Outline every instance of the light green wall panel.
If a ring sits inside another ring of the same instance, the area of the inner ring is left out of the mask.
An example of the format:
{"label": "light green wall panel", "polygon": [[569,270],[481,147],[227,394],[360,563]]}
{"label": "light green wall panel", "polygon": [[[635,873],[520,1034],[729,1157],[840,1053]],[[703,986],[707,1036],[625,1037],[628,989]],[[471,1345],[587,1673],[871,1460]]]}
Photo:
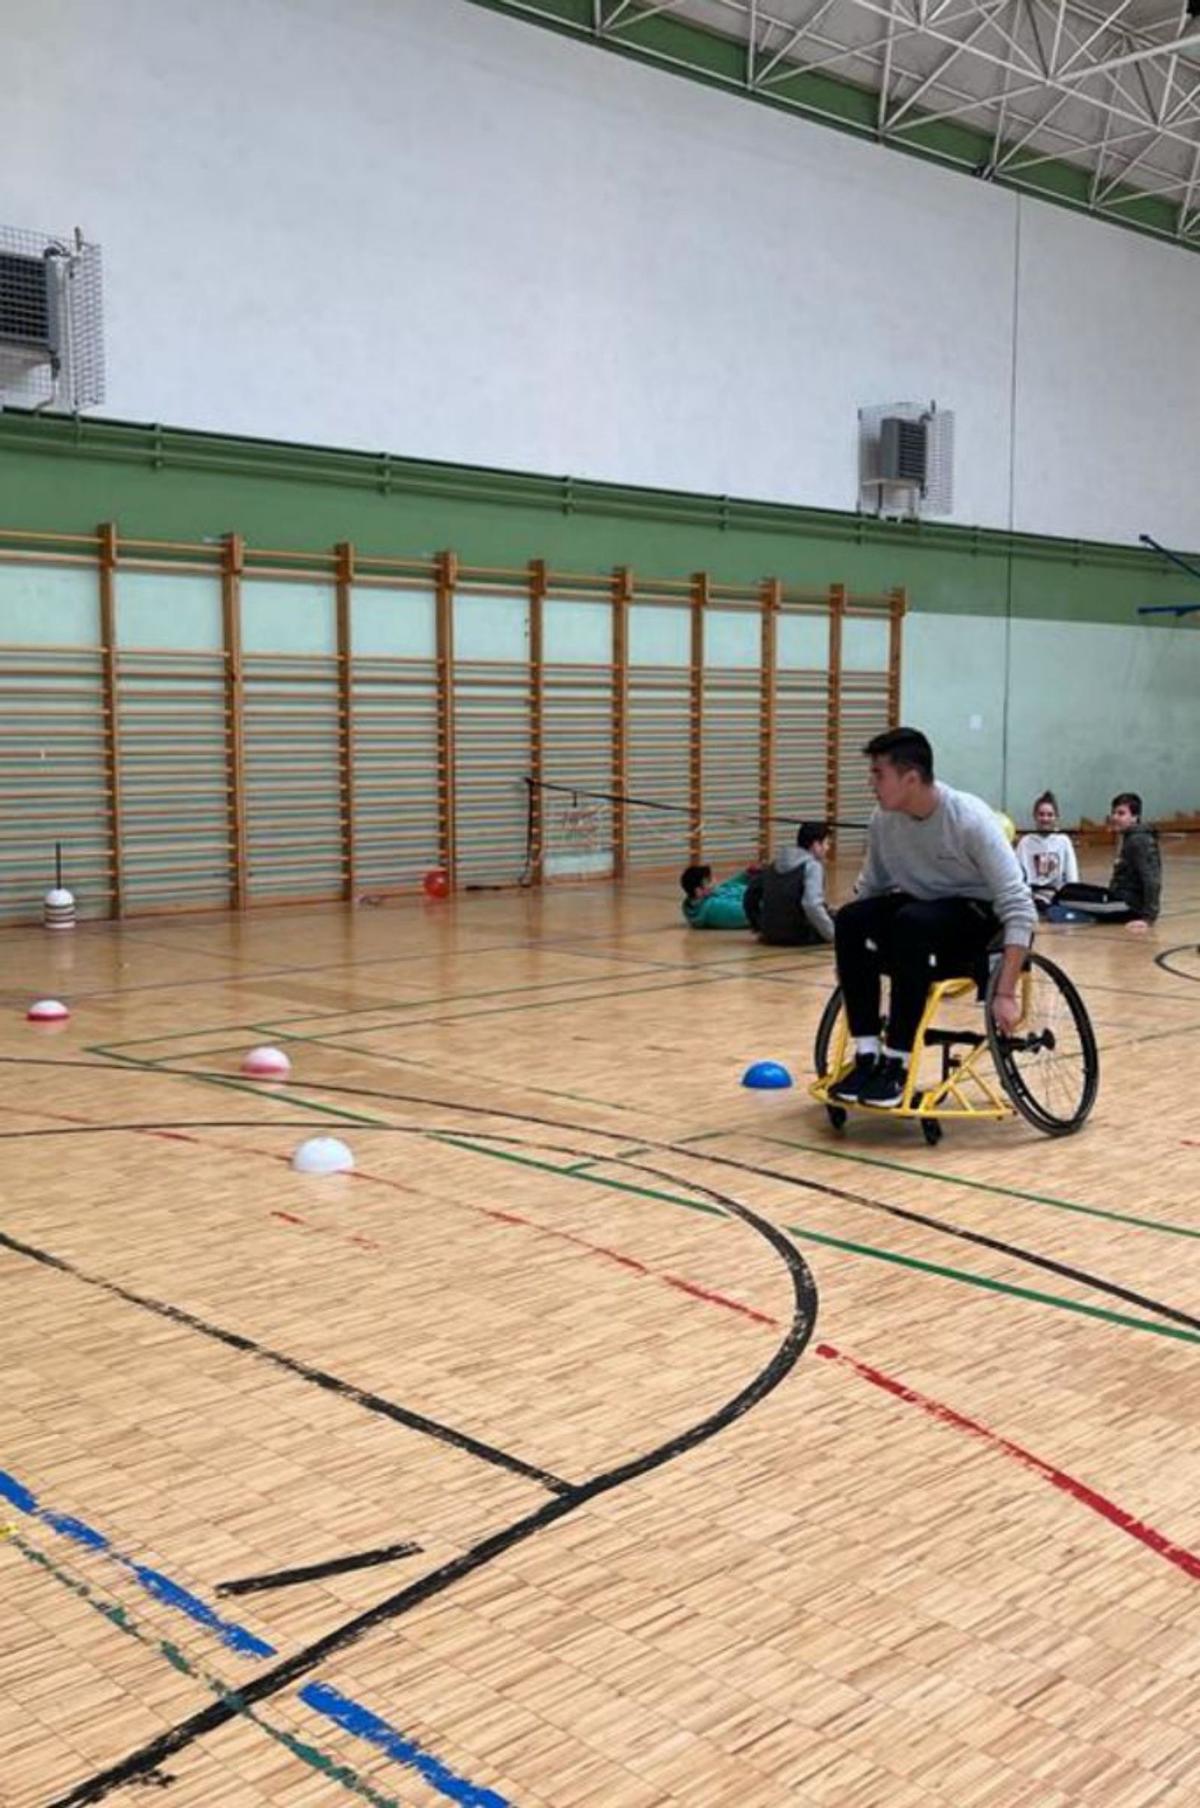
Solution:
{"label": "light green wall panel", "polygon": [[761,658],[761,618],[757,613],[726,611],[715,608],[706,611],[704,633],[704,660],[706,667],[758,669]]}
{"label": "light green wall panel", "polygon": [[257,579],[245,579],[242,588],[242,627],[244,652],[251,654],[273,653],[278,654],[327,655],[336,653],[336,621],[335,592],[331,586],[310,582]]}
{"label": "light green wall panel", "polygon": [[610,665],[612,656],[612,609],[607,603],[547,602],[544,612],[543,645],[545,662]]}
{"label": "light green wall panel", "polygon": [[887,669],[889,648],[890,625],[887,619],[872,619],[849,617],[843,622],[842,651],[842,663],[844,668],[862,671],[879,671]]}
{"label": "light green wall panel", "polygon": [[99,594],[96,570],[0,564],[0,644],[90,647],[99,644]]}
{"label": "light green wall panel", "polygon": [[[519,595],[470,593],[456,596],[454,602],[454,648],[456,660],[523,662],[529,658],[529,597]],[[562,609],[570,605],[555,605]]]}
{"label": "light green wall panel", "polygon": [[116,597],[117,643],[124,648],[142,647],[178,651],[221,651],[223,642],[221,585],[219,579],[193,574],[148,573],[120,571],[117,578]]}
{"label": "light green wall panel", "polygon": [[953,786],[976,793],[997,806],[1003,801],[1004,782],[1006,623],[1002,620],[965,616],[911,616],[906,620],[902,677],[901,720],[926,732],[933,744],[937,775]]}
{"label": "light green wall panel", "polygon": [[691,609],[632,605],[629,611],[629,661],[631,665],[643,665],[689,667],[691,655]]}
{"label": "light green wall panel", "polygon": [[829,624],[827,618],[805,615],[790,615],[780,614],[777,624],[776,653],[778,666],[791,670],[804,669],[826,669],[829,651]]}
{"label": "light green wall panel", "polygon": [[436,605],[433,593],[356,588],[352,595],[351,638],[354,653],[367,656],[433,660],[436,654]]}
{"label": "light green wall panel", "polygon": [[1066,822],[1102,818],[1115,791],[1140,791],[1148,814],[1157,817],[1195,809],[1200,798],[1200,631],[1183,623],[1172,630],[1016,620],[1012,628],[1009,695],[1009,808],[1022,821],[1028,821],[1032,799],[1047,786],[1055,791]]}

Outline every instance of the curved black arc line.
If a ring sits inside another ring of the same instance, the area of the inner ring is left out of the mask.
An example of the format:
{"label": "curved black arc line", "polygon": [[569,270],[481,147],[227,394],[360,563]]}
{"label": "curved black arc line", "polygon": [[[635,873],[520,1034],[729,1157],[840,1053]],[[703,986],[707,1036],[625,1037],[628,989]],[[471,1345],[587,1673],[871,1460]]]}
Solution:
{"label": "curved black arc line", "polygon": [[46,1808],[77,1808],[100,1801],[112,1791],[151,1773],[167,1759],[234,1718],[246,1707],[271,1697],[335,1653],[354,1644],[378,1626],[395,1619],[597,1497],[662,1466],[726,1429],[778,1387],[797,1363],[811,1337],[817,1319],[817,1289],[806,1261],[781,1230],[738,1201],[705,1187],[701,1189],[759,1235],[782,1256],[793,1284],[793,1312],[789,1328],[771,1359],[745,1387],[708,1417],[647,1453],[628,1460],[549,1501],[529,1515],[488,1536],[466,1552],[301,1649],[290,1658],[218,1700],[118,1762],[54,1799]]}
{"label": "curved black arc line", "polygon": [[[1187,1327],[1200,1330],[1200,1318],[1098,1276],[980,1232],[825,1183],[707,1152],[701,1159],[765,1178],[770,1178],[928,1228],[1088,1286]],[[629,1134],[514,1111],[365,1088],[313,1083],[309,1090],[338,1092],[528,1123],[623,1142]],[[26,1137],[176,1128],[263,1128],[262,1122],[197,1120],[190,1124],[164,1124],[84,1126],[23,1132],[0,1132],[0,1141]],[[624,1158],[549,1142],[540,1145],[553,1152],[610,1161],[703,1194],[708,1190],[691,1179]],[[381,1124],[356,1127],[371,1133],[384,1131],[432,1135],[456,1133],[446,1126]],[[497,1132],[475,1130],[471,1133],[495,1142],[524,1146],[525,1139],[504,1136]],[[700,1159],[694,1151],[677,1144],[651,1145],[693,1161]],[[207,1077],[192,1070],[173,1070],[199,1079]],[[328,1129],[327,1125],[295,1125],[291,1127]],[[272,1124],[285,1127],[289,1120],[271,1120]],[[157,1068],[148,1071],[170,1073],[171,1069]]]}
{"label": "curved black arc line", "polygon": [[[936,1231],[991,1250],[1106,1293],[1179,1324],[1200,1331],[1200,1318],[1070,1265],[970,1229],[919,1212],[824,1183],[728,1157],[706,1153],[701,1157],[677,1144],[662,1145],[672,1153],[694,1160],[699,1159],[761,1177],[783,1181],[803,1190],[818,1193]],[[681,1175],[668,1176],[676,1184],[691,1188],[695,1184]],[[626,1165],[634,1169],[642,1165],[631,1160]],[[654,1174],[660,1170],[644,1169]]]}
{"label": "curved black arc line", "polygon": [[1182,978],[1193,983],[1200,983],[1200,973],[1192,973],[1171,964],[1171,956],[1183,953],[1193,953],[1200,954],[1200,944],[1184,943],[1161,951],[1154,956],[1155,965],[1172,976]]}
{"label": "curved black arc line", "polygon": [[538,1467],[460,1431],[404,1407],[320,1369],[261,1344],[247,1336],[210,1323],[183,1309],[135,1292],[114,1281],[90,1274],[65,1259],[0,1231],[0,1246],[78,1281],[244,1353],[257,1357],[370,1411],[536,1483],[558,1495],[567,1495],[573,1485]]}

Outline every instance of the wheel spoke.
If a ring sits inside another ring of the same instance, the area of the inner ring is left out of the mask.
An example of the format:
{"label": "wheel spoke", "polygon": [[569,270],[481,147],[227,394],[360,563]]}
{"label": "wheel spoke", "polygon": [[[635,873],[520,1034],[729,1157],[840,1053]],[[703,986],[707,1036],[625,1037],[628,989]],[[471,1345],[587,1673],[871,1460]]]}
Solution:
{"label": "wheel spoke", "polygon": [[1095,1100],[1099,1062],[1087,1011],[1073,985],[1054,964],[1032,953],[1023,977],[1024,1007],[1020,1033],[1011,1039],[997,1036],[989,1004],[988,1019],[989,1038],[1000,1079],[1014,1106],[1036,1127],[1051,1134],[1063,1134],[1080,1127]]}

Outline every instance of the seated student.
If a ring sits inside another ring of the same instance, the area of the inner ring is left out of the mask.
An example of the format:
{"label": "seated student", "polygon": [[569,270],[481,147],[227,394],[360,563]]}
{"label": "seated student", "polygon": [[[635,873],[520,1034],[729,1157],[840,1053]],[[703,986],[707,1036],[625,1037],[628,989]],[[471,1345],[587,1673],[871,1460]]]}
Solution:
{"label": "seated student", "polygon": [[773,945],[811,945],[834,941],[834,924],[824,898],[824,865],[829,849],[829,824],[824,821],[808,821],[799,825],[795,846],[784,846],[770,864],[751,879],[744,898],[745,913],[763,941]]}
{"label": "seated student", "polygon": [[1058,830],[1058,806],[1054,794],[1048,790],[1038,796],[1032,808],[1036,831],[1023,835],[1016,845],[1016,856],[1023,874],[1033,893],[1035,905],[1043,914],[1055,901],[1056,895],[1064,884],[1079,882],[1079,875],[1074,847],[1069,837]]}
{"label": "seated student", "polygon": [[1059,891],[1056,901],[1099,921],[1123,923],[1133,933],[1144,933],[1159,915],[1161,892],[1161,860],[1156,829],[1141,822],[1142,798],[1134,792],[1122,792],[1112,799],[1110,822],[1122,834],[1117,857],[1108,888],[1089,884],[1069,884]]}
{"label": "seated student", "polygon": [[[930,742],[919,730],[901,726],[874,737],[863,750],[870,760],[870,783],[878,804],[869,822],[867,854],[855,899],[838,910],[835,928],[837,968],[856,1056],[854,1068],[831,1089],[830,1098],[884,1108],[897,1105],[903,1096],[916,1033],[931,980],[979,974],[997,935],[1004,943],[992,1001],[993,1017],[1001,1034],[1012,1035],[1020,1016],[1016,987],[1037,922],[1033,901],[996,815],[984,801],[935,780]],[[891,981],[886,1045],[881,1047],[881,978],[885,972]]]}
{"label": "seated student", "polygon": [[717,885],[713,883],[711,866],[705,865],[690,865],[681,874],[680,883],[685,895],[682,907],[683,913],[690,927],[698,929],[747,929],[751,926],[744,907],[744,897],[752,874],[748,868]]}

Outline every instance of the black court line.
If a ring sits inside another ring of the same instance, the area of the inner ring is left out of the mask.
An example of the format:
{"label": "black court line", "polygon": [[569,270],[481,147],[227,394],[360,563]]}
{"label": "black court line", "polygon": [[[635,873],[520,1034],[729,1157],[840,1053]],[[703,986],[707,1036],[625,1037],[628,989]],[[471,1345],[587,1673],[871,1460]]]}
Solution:
{"label": "black court line", "polygon": [[100,1801],[115,1790],[153,1776],[161,1765],[211,1732],[236,1719],[248,1707],[275,1696],[334,1655],[354,1645],[381,1626],[394,1621],[593,1500],[659,1468],[709,1440],[740,1419],[778,1387],[799,1361],[815,1327],[818,1299],[812,1272],[784,1232],[728,1195],[688,1182],[690,1189],[705,1194],[758,1234],[781,1258],[792,1282],[793,1306],[790,1324],[771,1358],[744,1388],[703,1420],[656,1447],[567,1490],[533,1512],[490,1535],[458,1557],[326,1633],[268,1671],[262,1673],[56,1798],[46,1808],[77,1808]]}
{"label": "black court line", "polygon": [[1189,943],[1176,946],[1163,951],[1155,956],[1155,964],[1163,971],[1173,976],[1195,983],[1200,983],[1200,972],[1192,972],[1172,964],[1172,957],[1185,953],[1200,956],[1200,947],[1196,944]]}
{"label": "black court line", "polygon": [[[1134,1305],[1183,1326],[1200,1331],[1200,1317],[1151,1298],[1085,1270],[980,1232],[901,1206],[787,1172],[742,1161],[733,1157],[705,1153],[698,1156],[694,1150],[678,1144],[658,1145],[687,1159],[704,1161],[763,1178],[785,1182],[807,1192],[813,1192],[937,1232],[997,1252],[1019,1262],[1066,1278]],[[671,1176],[677,1185],[689,1186],[693,1183],[678,1174]],[[638,1162],[628,1162],[629,1167],[640,1167]]]}
{"label": "black court line", "polygon": [[[436,949],[430,947],[416,954],[393,954],[272,968],[167,982],[160,980],[74,993],[78,1000],[100,999],[153,990],[160,992],[220,984],[254,986],[260,982],[298,975],[353,973],[362,968],[427,964]],[[571,937],[555,939],[529,936],[457,951],[462,959],[472,959],[491,954],[550,949],[556,953],[598,959],[619,957],[573,947]],[[232,962],[243,958],[234,953],[221,954],[180,943],[159,942],[133,930],[125,923],[119,925],[104,920],[84,922],[77,926],[84,931],[116,931],[120,940],[128,940],[138,947],[153,947],[171,953],[190,953]],[[625,932],[625,936],[662,934],[662,925]],[[618,939],[607,933],[575,939],[598,941]],[[647,965],[673,967],[676,963],[646,962]],[[669,927],[684,932],[684,926],[673,921]],[[13,994],[13,1002],[21,1002],[25,996]]]}
{"label": "black court line", "polygon": [[219,1596],[232,1597],[293,1586],[392,1562],[420,1553],[423,1547],[417,1542],[401,1542],[379,1549],[335,1558],[302,1567],[217,1584],[214,1592]]}
{"label": "black court line", "polygon": [[[249,1337],[208,1322],[182,1308],[137,1293],[103,1277],[90,1274],[65,1259],[0,1230],[0,1247],[148,1312],[277,1367],[379,1416],[393,1421],[492,1465],[531,1481],[561,1497],[570,1494],[571,1484],[547,1471],[473,1437],[262,1344]],[[142,1126],[102,1126],[91,1130],[91,1134],[139,1130]],[[82,1127],[71,1127],[71,1131],[89,1133]],[[241,1120],[236,1127],[249,1127]]]}
{"label": "black court line", "polygon": [[[1081,1268],[969,1228],[831,1184],[714,1153],[698,1154],[692,1146],[650,1140],[648,1150],[729,1168],[857,1206],[999,1253],[1017,1262],[1068,1279],[1199,1332],[1200,1318]],[[492,1116],[536,1126],[621,1141],[620,1133],[483,1106],[447,1102],[365,1088],[330,1087],[325,1090],[349,1092],[406,1104],[420,1104],[476,1116]],[[704,1195],[710,1190],[690,1178],[637,1161],[579,1147],[539,1141],[544,1151],[601,1163],[610,1162]],[[0,1133],[0,1140],[18,1140],[26,1136],[44,1137],[105,1134],[170,1129],[168,1124],[85,1126]],[[363,1131],[433,1137],[449,1133],[446,1126],[382,1124],[363,1124]],[[262,1129],[261,1123],[234,1120],[217,1122],[197,1121],[185,1126],[190,1129],[217,1128]],[[529,1139],[476,1129],[470,1133],[498,1144],[525,1147]],[[281,1127],[313,1127],[287,1124],[287,1120],[271,1120]],[[298,1369],[288,1358],[277,1358]],[[9,1240],[0,1232],[0,1245]],[[176,1309],[164,1308],[172,1316]]]}

